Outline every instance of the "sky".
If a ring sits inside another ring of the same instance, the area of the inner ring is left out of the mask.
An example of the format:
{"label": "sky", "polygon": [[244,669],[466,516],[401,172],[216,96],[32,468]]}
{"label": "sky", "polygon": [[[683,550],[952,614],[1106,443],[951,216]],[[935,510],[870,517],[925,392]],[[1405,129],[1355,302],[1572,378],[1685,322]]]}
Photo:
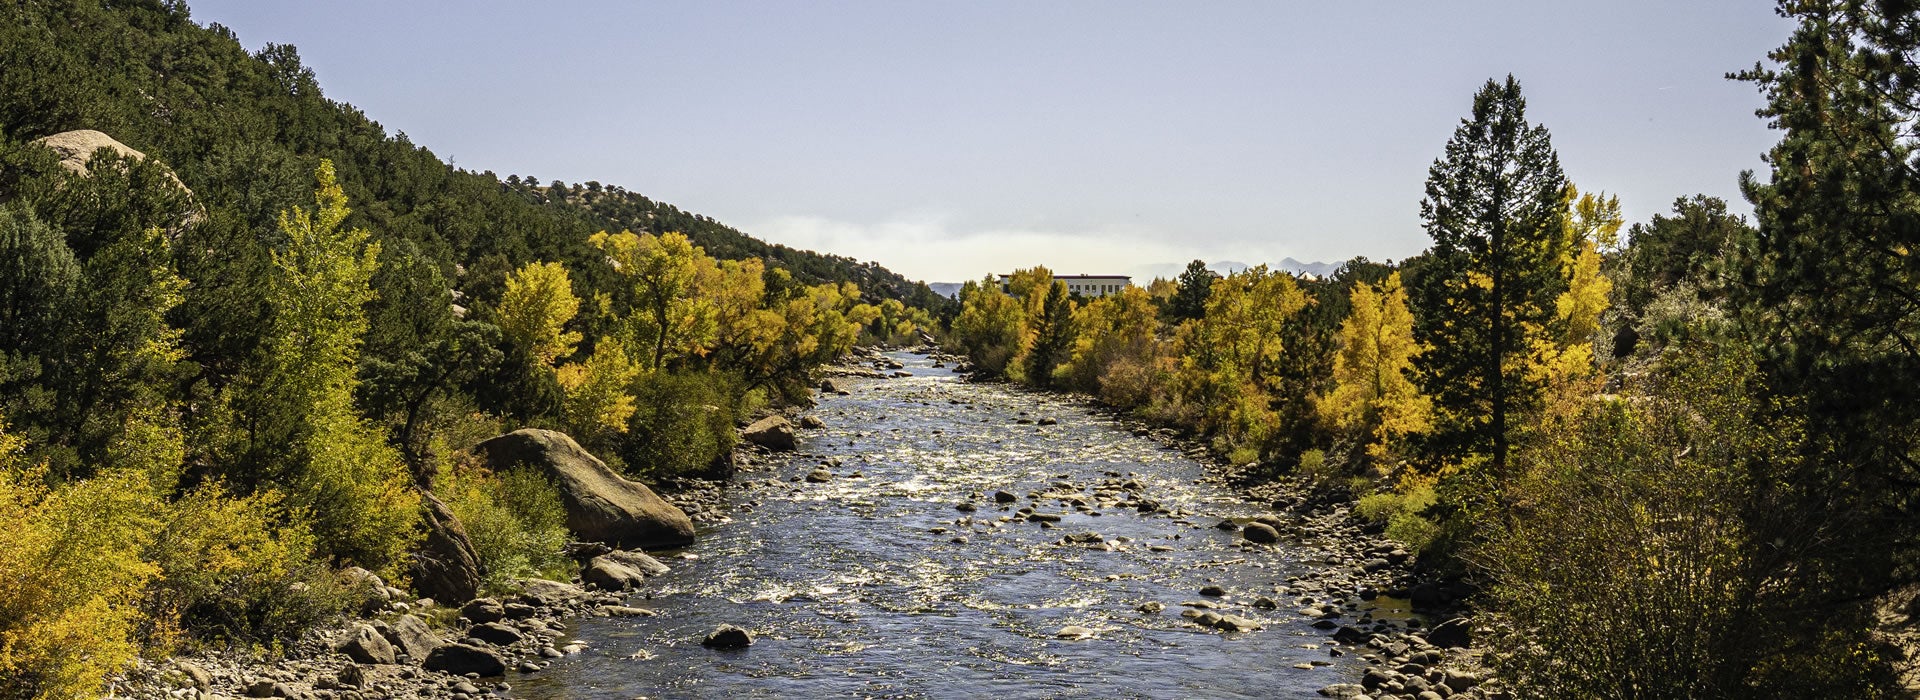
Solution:
{"label": "sky", "polygon": [[765,240],[872,261],[924,281],[957,281],[1042,263],[1063,274],[1171,274],[1189,260],[1262,262],[1402,259],[1428,246],[1418,213],[1427,171],[1486,80],[1511,74],[1521,81],[1530,119],[1549,128],[1569,178],[1583,189],[1618,194],[1630,224],[1668,210],[1676,198],[1701,192],[1745,210],[1736,182],[1778,138],[1754,112],[1763,102],[1755,87],[1723,76],[1755,65],[1792,30],[1761,0],[1350,2],[732,2],[579,2],[190,0],[196,22],[225,24],[253,51],[271,43],[294,44],[327,93],[463,169],[617,185],[721,221]]}

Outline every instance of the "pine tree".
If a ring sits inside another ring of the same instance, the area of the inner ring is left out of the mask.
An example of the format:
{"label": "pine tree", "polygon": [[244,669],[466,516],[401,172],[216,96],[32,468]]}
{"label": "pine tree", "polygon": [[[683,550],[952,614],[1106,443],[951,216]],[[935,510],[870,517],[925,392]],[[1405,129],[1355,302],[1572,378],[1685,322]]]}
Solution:
{"label": "pine tree", "polygon": [[1196,259],[1190,262],[1179,277],[1177,283],[1177,289],[1169,301],[1167,307],[1171,317],[1176,320],[1197,319],[1204,315],[1212,284],[1220,276],[1208,269],[1204,261]]}
{"label": "pine tree", "polygon": [[1419,311],[1415,339],[1429,349],[1415,361],[1415,373],[1423,389],[1434,399],[1438,416],[1428,447],[1436,461],[1458,463],[1473,455],[1485,456],[1496,476],[1504,473],[1513,438],[1515,416],[1531,407],[1542,391],[1542,380],[1529,375],[1529,353],[1555,317],[1557,297],[1565,290],[1560,264],[1566,182],[1546,128],[1528,123],[1519,83],[1510,76],[1502,83],[1491,80],[1476,94],[1470,117],[1464,120],[1430,170],[1421,207],[1424,225],[1434,242],[1411,295]]}

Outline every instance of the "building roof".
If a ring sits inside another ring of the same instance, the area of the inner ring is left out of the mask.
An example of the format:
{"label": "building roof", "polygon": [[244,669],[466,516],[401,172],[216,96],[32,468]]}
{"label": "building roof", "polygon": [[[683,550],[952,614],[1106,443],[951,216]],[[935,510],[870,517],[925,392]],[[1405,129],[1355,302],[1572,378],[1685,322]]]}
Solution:
{"label": "building roof", "polygon": [[[1130,276],[1122,275],[1059,275],[1057,274],[1052,276],[1055,280],[1078,279],[1130,279]],[[1012,276],[1007,274],[1000,274],[999,277],[1004,278]]]}

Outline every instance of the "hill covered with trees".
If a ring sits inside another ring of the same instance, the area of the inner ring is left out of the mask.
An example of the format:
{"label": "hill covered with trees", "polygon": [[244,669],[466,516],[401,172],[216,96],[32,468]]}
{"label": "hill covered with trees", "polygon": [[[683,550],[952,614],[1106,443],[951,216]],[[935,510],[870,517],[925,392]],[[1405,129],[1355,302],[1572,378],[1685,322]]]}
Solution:
{"label": "hill covered with trees", "polygon": [[[812,371],[862,341],[905,341],[935,327],[930,313],[902,302],[940,303],[927,289],[875,265],[766,244],[716,222],[614,187],[532,183],[454,168],[348,105],[330,100],[290,45],[248,53],[228,29],[194,24],[183,2],[76,2],[49,0],[0,6],[0,534],[0,697],[88,697],[131,656],[205,644],[282,645],[353,605],[337,569],[358,565],[400,583],[416,572],[424,531],[457,515],[489,582],[568,573],[558,498],[543,476],[492,472],[465,451],[480,439],[517,427],[561,428],[633,478],[654,479],[726,469],[738,422],[760,409],[805,398]],[[456,602],[474,590],[432,590],[432,576],[414,575],[417,592]]]}

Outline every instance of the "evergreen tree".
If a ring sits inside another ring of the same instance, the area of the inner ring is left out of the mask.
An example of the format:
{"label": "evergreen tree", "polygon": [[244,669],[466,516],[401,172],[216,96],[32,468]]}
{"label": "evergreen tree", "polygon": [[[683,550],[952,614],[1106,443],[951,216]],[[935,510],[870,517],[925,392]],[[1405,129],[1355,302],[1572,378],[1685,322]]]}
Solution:
{"label": "evergreen tree", "polygon": [[[1744,175],[1742,188],[1756,210],[1757,232],[1740,253],[1732,300],[1754,342],[1770,393],[1784,398],[1809,428],[1805,458],[1798,466],[1774,465],[1775,490],[1747,525],[1770,537],[1798,571],[1817,572],[1819,577],[1768,592],[1794,600],[1786,609],[1803,612],[1779,624],[1798,633],[1784,645],[1868,644],[1877,597],[1920,576],[1920,571],[1920,369],[1920,174],[1915,171],[1920,123],[1920,9],[1909,2],[1810,1],[1780,3],[1780,13],[1800,22],[1790,40],[1769,55],[1777,68],[1757,68],[1739,76],[1758,83],[1769,101],[1762,112],[1784,135],[1766,157],[1771,172],[1766,182]],[[1800,694],[1838,696],[1862,694],[1845,687]],[[1885,670],[1881,664],[1861,664],[1860,671]]]}
{"label": "evergreen tree", "polygon": [[1034,343],[1026,360],[1026,376],[1029,382],[1037,386],[1045,387],[1053,385],[1053,371],[1068,358],[1075,336],[1073,321],[1073,305],[1064,282],[1053,281],[1047,291],[1034,327]]}
{"label": "evergreen tree", "polygon": [[1471,112],[1447,143],[1445,155],[1431,167],[1421,208],[1424,225],[1434,242],[1412,290],[1418,313],[1415,337],[1428,350],[1415,361],[1415,374],[1438,411],[1428,447],[1438,461],[1459,462],[1473,455],[1485,456],[1496,476],[1504,472],[1514,436],[1514,416],[1530,408],[1542,391],[1542,380],[1529,374],[1529,354],[1555,317],[1557,298],[1566,287],[1561,275],[1565,179],[1546,128],[1528,123],[1519,83],[1510,76],[1502,83],[1491,80],[1476,94]]}
{"label": "evergreen tree", "polygon": [[1220,276],[1207,268],[1205,261],[1195,259],[1189,263],[1177,280],[1177,289],[1168,303],[1168,311],[1174,320],[1197,319],[1204,315],[1212,284]]}

